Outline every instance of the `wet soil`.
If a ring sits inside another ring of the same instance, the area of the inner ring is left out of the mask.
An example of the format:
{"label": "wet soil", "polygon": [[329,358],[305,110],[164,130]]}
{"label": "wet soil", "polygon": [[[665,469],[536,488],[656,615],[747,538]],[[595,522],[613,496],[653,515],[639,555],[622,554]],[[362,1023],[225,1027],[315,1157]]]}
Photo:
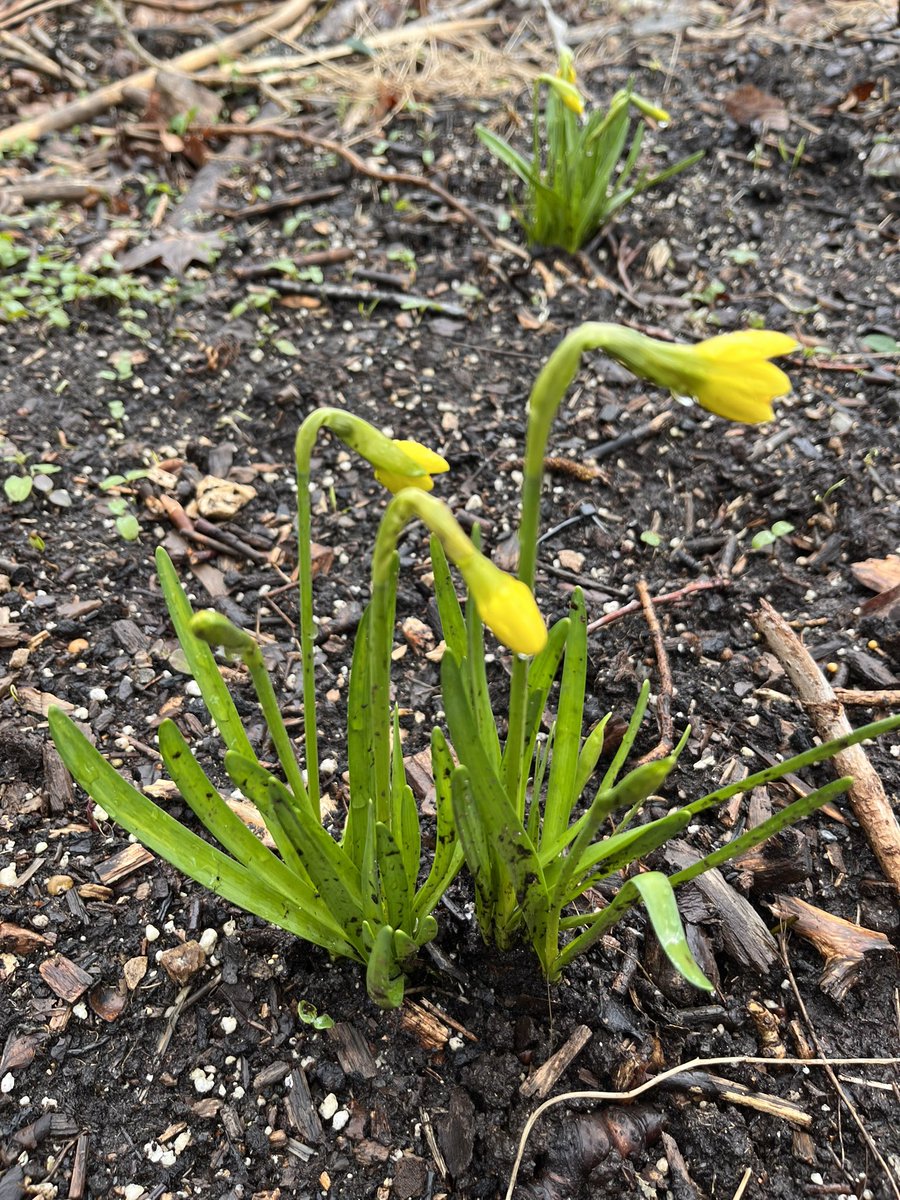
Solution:
{"label": "wet soil", "polygon": [[[258,202],[261,190],[340,188],[287,229],[282,214],[208,219],[205,227],[229,231],[217,262],[187,268],[176,307],[151,307],[136,322],[99,300],[81,303],[66,331],[27,321],[8,326],[0,356],[0,426],[10,473],[51,462],[53,489],[0,507],[0,790],[6,887],[2,889],[0,1118],[4,1196],[502,1197],[525,1120],[538,1101],[520,1086],[584,1025],[590,1037],[552,1089],[624,1090],[683,1060],[779,1052],[860,1058],[900,1054],[894,952],[871,956],[840,1003],[821,992],[822,960],[808,943],[787,934],[776,966],[759,975],[733,959],[715,912],[696,919],[720,975],[713,1003],[667,976],[637,914],[549,991],[527,954],[500,955],[480,945],[463,876],[438,911],[440,934],[408,989],[412,1007],[386,1015],[368,1001],[360,972],[225,904],[134,847],[66,779],[47,742],[46,705],[63,700],[127,776],[188,822],[191,815],[161,779],[153,729],[172,714],[215,776],[222,778],[207,713],[184,675],[151,564],[154,545],[167,543],[198,605],[213,604],[262,636],[290,719],[298,720],[291,451],[297,423],[318,404],[342,404],[391,432],[441,449],[453,466],[438,492],[499,557],[510,551],[527,390],[562,333],[584,319],[616,320],[687,339],[757,323],[791,332],[809,350],[788,365],[796,390],[766,428],[735,427],[644,387],[602,357],[588,360],[554,430],[537,593],[548,619],[563,614],[573,584],[585,585],[590,621],[629,602],[641,577],[654,595],[712,581],[659,611],[674,680],[674,722],[693,731],[667,800],[698,796],[732,772],[809,746],[812,725],[748,619],[763,596],[790,619],[837,686],[897,687],[900,632],[889,607],[868,613],[852,564],[898,552],[897,361],[882,349],[896,333],[896,191],[862,167],[878,136],[889,133],[888,77],[896,68],[897,34],[865,5],[868,22],[815,36],[757,14],[731,38],[675,30],[607,42],[614,64],[586,75],[598,97],[634,76],[678,116],[654,151],[667,160],[703,147],[702,165],[628,208],[614,230],[579,257],[500,253],[431,194],[380,186],[290,142],[259,139],[226,187],[231,209]],[[582,1101],[554,1108],[535,1127],[522,1161],[521,1197],[767,1197],[897,1194],[875,1154],[900,1172],[896,1069],[838,1068],[860,1128],[823,1070],[774,1064],[715,1068],[757,1095],[799,1105],[802,1121],[680,1085],[649,1093],[623,1117]],[[367,559],[385,497],[363,467],[323,439],[315,468],[314,537],[323,548],[318,578],[320,733],[334,813],[345,803],[344,695],[353,631],[368,590]],[[846,804],[805,822],[793,856],[806,865],[792,884],[758,887],[748,872],[726,874],[769,922],[771,891],[787,892],[898,940],[897,903]],[[425,538],[414,528],[403,543],[394,683],[407,755],[423,750],[438,707],[438,667],[426,654],[439,639]],[[432,114],[399,114],[381,162],[407,170],[428,145],[433,174],[492,225],[508,199],[462,105],[438,105]],[[650,634],[639,610],[599,628],[591,640],[587,718],[628,714],[644,677],[659,678]],[[353,259],[322,267],[324,281],[413,293],[449,311],[260,293],[273,279],[239,274],[248,265],[344,246]],[[188,505],[206,474],[255,489],[254,499],[220,527],[258,554],[210,552],[177,536],[161,496]],[[103,206],[47,211],[13,227],[20,244],[95,245],[115,215]],[[154,162],[120,138],[126,212],[149,238],[146,180],[191,181],[183,158]],[[778,142],[729,117],[722,101],[747,82],[781,99],[793,122]],[[198,938],[210,954],[182,989],[156,961],[159,952]],[[694,847],[706,850],[748,820],[748,801],[689,830]],[[900,788],[896,738],[869,750],[891,796]],[[241,680],[235,692],[255,745],[263,725]],[[780,520],[794,528],[759,551],[751,539]],[[135,515],[141,537],[125,541],[115,518]],[[108,477],[153,468],[152,474],[104,491]],[[770,1043],[750,1014],[755,1000],[769,1013]],[[491,669],[498,686],[510,664],[495,644]],[[635,749],[642,754],[658,740],[651,716]],[[94,143],[85,131],[61,137],[70,151]],[[328,1031],[309,1024],[309,1004],[336,1023]],[[79,17],[68,17],[59,36],[77,43]],[[803,774],[809,788],[830,778],[825,767]],[[407,617],[429,628],[405,637]]]}

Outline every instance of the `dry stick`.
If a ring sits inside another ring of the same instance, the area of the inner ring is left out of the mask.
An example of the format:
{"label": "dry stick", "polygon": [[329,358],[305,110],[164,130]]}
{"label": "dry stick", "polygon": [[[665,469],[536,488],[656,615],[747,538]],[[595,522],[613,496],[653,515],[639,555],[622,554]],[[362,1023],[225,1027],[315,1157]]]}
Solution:
{"label": "dry stick", "polygon": [[[753,625],[763,635],[789,677],[823,742],[839,738],[852,732],[843,705],[797,635],[771,605],[762,599],[760,611],[752,616]],[[887,878],[900,894],[900,828],[880,779],[860,744],[837,753],[833,760],[837,774],[853,776],[854,781],[848,793],[851,805]]]}
{"label": "dry stick", "polygon": [[674,693],[673,681],[660,625],[646,581],[640,578],[637,582],[637,589],[641,607],[652,636],[660,679],[660,685],[657,696],[656,712],[660,736],[658,744],[639,760],[639,765],[662,758],[669,754],[674,744],[674,730],[671,706]]}
{"label": "dry stick", "polygon": [[830,1068],[836,1066],[867,1065],[874,1066],[895,1066],[900,1064],[900,1058],[794,1058],[774,1059],[762,1056],[738,1056],[734,1057],[699,1058],[673,1067],[632,1089],[624,1092],[580,1091],[564,1093],[545,1101],[531,1115],[524,1126],[504,1200],[512,1200],[516,1182],[529,1136],[538,1119],[553,1106],[579,1100],[615,1103],[629,1103],[674,1076],[688,1071],[715,1066],[760,1065],[771,1069],[791,1066]]}
{"label": "dry stick", "polygon": [[[859,1130],[866,1145],[882,1169],[889,1183],[896,1200],[900,1200],[900,1184],[866,1128],[854,1104],[839,1080],[832,1064],[838,1060],[825,1060],[825,1070],[836,1092],[847,1108]],[[822,1055],[822,1047],[817,1033],[810,1019],[807,1008],[797,985],[789,960],[783,936],[781,942],[782,961],[796,1001],[818,1052]]]}
{"label": "dry stick", "polygon": [[[100,88],[89,96],[48,111],[38,117],[17,123],[0,131],[0,152],[22,139],[36,140],[48,132],[65,129],[90,119],[122,101],[126,92],[131,89],[148,89],[153,87],[158,72],[151,67]],[[189,74],[205,68],[221,58],[239,55],[291,24],[311,7],[313,0],[288,0],[267,17],[249,25],[224,38],[193,49],[161,64],[168,70],[178,73]],[[246,134],[248,128],[242,127],[234,131]]]}
{"label": "dry stick", "polygon": [[486,224],[463,202],[456,198],[440,184],[416,173],[384,171],[370,165],[352,150],[331,139],[318,137],[300,130],[284,126],[259,124],[248,127],[219,124],[209,128],[206,133],[217,135],[251,131],[254,136],[269,136],[284,140],[296,140],[307,146],[327,151],[341,157],[359,174],[387,184],[399,184],[426,189],[457,211],[479,230],[492,247],[515,254],[524,259],[529,260],[528,254],[520,248],[494,235]]}
{"label": "dry stick", "polygon": [[[702,579],[694,581],[676,590],[652,598],[652,604],[658,605],[676,602],[696,592],[715,589],[721,589],[730,585],[727,579],[720,578],[706,580]],[[621,607],[589,623],[586,632],[591,633],[598,629],[640,610],[642,606],[640,600],[632,600]]]}

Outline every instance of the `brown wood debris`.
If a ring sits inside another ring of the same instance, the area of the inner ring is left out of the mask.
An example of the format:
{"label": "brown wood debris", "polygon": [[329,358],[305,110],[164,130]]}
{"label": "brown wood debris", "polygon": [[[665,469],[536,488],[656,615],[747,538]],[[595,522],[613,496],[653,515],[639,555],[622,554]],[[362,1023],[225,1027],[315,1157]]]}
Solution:
{"label": "brown wood debris", "polygon": [[890,941],[884,934],[858,925],[833,915],[798,898],[780,894],[769,907],[775,916],[789,923],[794,932],[812,942],[825,959],[825,969],[820,981],[820,988],[835,1001],[841,1001],[857,979],[865,955],[870,952],[894,951]]}

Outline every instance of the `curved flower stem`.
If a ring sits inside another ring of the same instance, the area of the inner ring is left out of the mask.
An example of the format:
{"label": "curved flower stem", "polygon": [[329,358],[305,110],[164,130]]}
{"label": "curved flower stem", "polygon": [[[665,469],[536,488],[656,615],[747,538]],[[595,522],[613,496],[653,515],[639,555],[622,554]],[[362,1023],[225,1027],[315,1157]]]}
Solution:
{"label": "curved flower stem", "polygon": [[[557,346],[537,377],[528,402],[528,424],[523,468],[522,509],[519,528],[519,578],[533,590],[536,569],[544,463],[550,430],[562,401],[580,366],[582,354],[589,350],[605,348],[608,342],[613,342],[620,328],[611,324],[588,322],[569,333]],[[507,743],[504,758],[504,780],[507,795],[521,818],[524,813],[526,780],[523,770],[523,758],[529,660],[517,656],[513,664],[510,691]]]}
{"label": "curved flower stem", "polygon": [[313,447],[318,433],[332,410],[319,408],[306,418],[299,427],[295,441],[295,460],[297,495],[298,591],[299,595],[300,639],[305,755],[309,801],[316,819],[320,819],[320,791],[315,691],[315,628],[313,616],[311,543],[310,462]]}
{"label": "curved flower stem", "polygon": [[478,552],[444,504],[418,489],[409,488],[397,493],[386,509],[378,530],[372,558],[372,591],[369,632],[369,681],[372,709],[372,755],[375,790],[374,800],[376,820],[388,823],[390,810],[390,750],[391,746],[390,675],[394,607],[396,592],[397,543],[404,527],[418,517],[438,537],[449,559],[458,565],[467,561]]}

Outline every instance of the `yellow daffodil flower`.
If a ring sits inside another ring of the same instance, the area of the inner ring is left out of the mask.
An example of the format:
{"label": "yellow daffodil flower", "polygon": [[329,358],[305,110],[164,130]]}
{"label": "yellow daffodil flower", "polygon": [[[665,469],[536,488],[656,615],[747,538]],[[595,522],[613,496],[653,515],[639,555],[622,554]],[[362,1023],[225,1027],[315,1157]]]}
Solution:
{"label": "yellow daffodil flower", "polygon": [[523,582],[503,571],[481,553],[477,552],[465,560],[457,563],[483,622],[503,644],[519,655],[536,655],[547,642],[547,629],[530,588]]}
{"label": "yellow daffodil flower", "polygon": [[772,400],[790,393],[792,386],[789,377],[769,360],[795,350],[799,344],[787,334],[762,330],[747,330],[720,335],[695,344],[665,343],[630,330],[620,329],[604,343],[608,352],[636,375],[670,389],[674,394],[693,397],[707,410],[732,421],[754,424],[771,420],[774,414]]}
{"label": "yellow daffodil flower", "polygon": [[440,455],[416,441],[394,439],[394,445],[405,454],[426,473],[419,476],[406,476],[378,467],[374,473],[376,479],[394,494],[406,488],[415,488],[428,492],[432,491],[434,484],[431,475],[444,473],[449,470],[449,463]]}
{"label": "yellow daffodil flower", "polygon": [[584,111],[584,101],[578,89],[564,78],[547,74],[542,74],[537,77],[537,83],[544,83],[554,91],[565,106],[580,117]]}

